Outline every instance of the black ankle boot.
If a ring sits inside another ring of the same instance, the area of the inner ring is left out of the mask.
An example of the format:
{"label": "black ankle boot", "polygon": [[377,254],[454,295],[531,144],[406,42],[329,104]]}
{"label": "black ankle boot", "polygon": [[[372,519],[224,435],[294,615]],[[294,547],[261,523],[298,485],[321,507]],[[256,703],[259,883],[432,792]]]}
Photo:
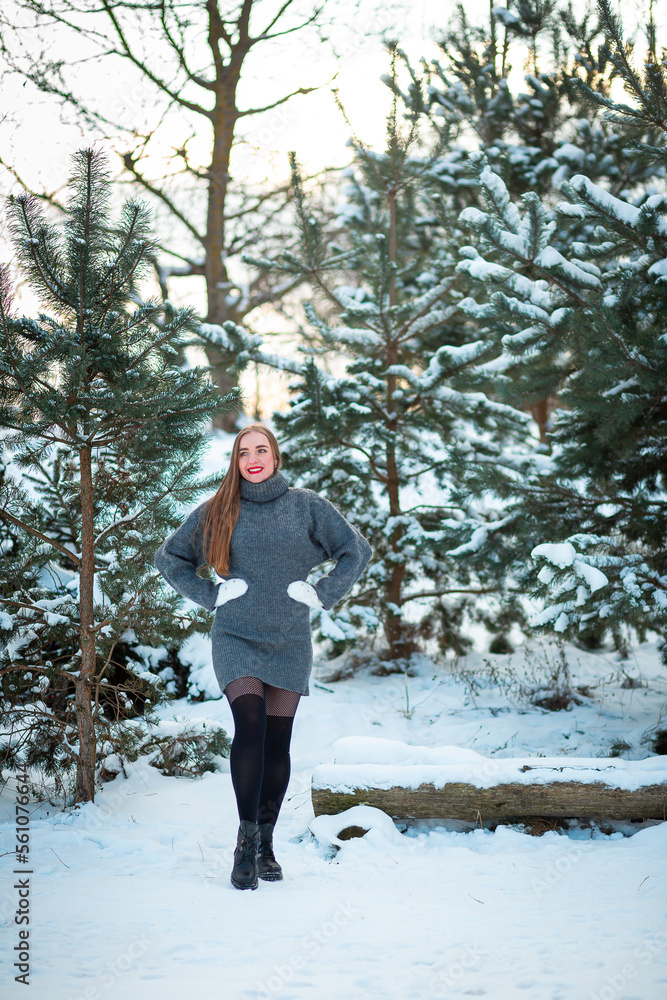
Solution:
{"label": "black ankle boot", "polygon": [[234,864],[230,879],[233,885],[238,889],[256,889],[258,885],[257,858],[259,838],[259,829],[257,824],[243,819],[240,823],[237,839],[237,843],[234,855]]}
{"label": "black ankle boot", "polygon": [[279,880],[283,879],[283,873],[281,867],[275,858],[272,845],[272,840],[274,825],[271,823],[259,824],[259,843],[257,865],[257,873],[259,878],[269,881]]}

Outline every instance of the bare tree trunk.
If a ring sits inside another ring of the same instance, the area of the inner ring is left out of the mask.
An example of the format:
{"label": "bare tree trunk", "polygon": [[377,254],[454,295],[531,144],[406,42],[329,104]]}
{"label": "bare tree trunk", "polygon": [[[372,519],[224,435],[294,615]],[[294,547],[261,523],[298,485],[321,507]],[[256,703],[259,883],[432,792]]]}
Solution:
{"label": "bare tree trunk", "polygon": [[[402,617],[389,607],[387,611],[384,625],[388,646],[388,660],[400,659],[412,651],[410,640],[406,635]],[[398,516],[400,512],[399,481],[396,461],[395,448],[392,441],[388,441],[386,449],[387,469],[387,486],[391,516]],[[404,563],[393,562],[385,582],[385,595],[387,603],[400,609],[402,602],[401,591],[406,569]],[[397,525],[392,532],[390,538],[390,551],[395,554],[398,550],[404,531],[403,525]],[[393,380],[388,378],[388,394]]]}
{"label": "bare tree trunk", "polygon": [[[211,377],[213,381],[225,394],[238,385],[238,379],[236,375],[229,371],[229,367],[233,362],[234,356],[218,347],[207,344],[205,348],[208,363],[211,367]],[[237,421],[239,413],[234,411],[214,416],[212,420],[212,428],[224,430],[229,433],[235,433],[238,429]],[[209,310],[208,322],[221,324],[232,317],[219,314],[213,316]]]}
{"label": "bare tree trunk", "polygon": [[[390,516],[395,517],[401,514],[400,501],[400,486],[394,438],[398,431],[397,419],[387,421],[387,428],[389,435],[386,445],[387,490],[389,502]],[[386,613],[384,627],[388,645],[388,660],[400,659],[412,652],[402,617],[389,607]],[[385,580],[385,597],[387,604],[400,609],[402,602],[401,591],[406,569],[404,563],[393,562]],[[389,254],[390,260],[395,261],[397,257],[397,235],[396,230],[397,220],[396,189],[391,189],[387,195],[390,215]],[[390,327],[387,331],[387,363],[389,368],[398,363],[398,351],[397,344]],[[391,374],[387,379],[386,400],[387,414],[394,412],[393,394],[397,386],[397,378]],[[397,553],[404,531],[404,526],[399,524],[393,530],[389,540],[391,553]],[[389,297],[392,307],[396,302],[395,282],[392,278]]]}
{"label": "bare tree trunk", "polygon": [[94,524],[91,450],[88,445],[80,449],[81,511],[81,549],[80,596],[80,627],[81,669],[75,683],[75,699],[79,740],[79,751],[76,778],[76,802],[94,801],[96,750],[96,744],[92,710],[92,696],[96,662],[95,638],[92,629],[94,624],[93,609],[94,563]]}
{"label": "bare tree trunk", "polygon": [[547,426],[550,414],[549,399],[543,398],[530,407],[531,413],[538,427],[541,443],[547,443]]}
{"label": "bare tree trunk", "polygon": [[[205,275],[208,307],[207,322],[220,325],[227,321],[237,321],[236,310],[227,304],[229,292],[229,276],[226,264],[226,227],[225,210],[230,173],[231,152],[238,115],[236,92],[243,62],[249,49],[248,28],[251,3],[245,3],[238,21],[239,39],[231,53],[228,64],[214,58],[216,74],[216,100],[212,118],[213,146],[208,179],[208,199],[206,232],[204,238],[205,260]],[[213,379],[220,389],[227,392],[238,384],[238,378],[228,370],[234,358],[230,353],[212,345],[206,345],[206,352]],[[209,4],[209,45],[215,57],[219,47],[222,29],[216,4]],[[236,430],[237,414],[232,412],[216,416],[212,425],[232,433]]]}

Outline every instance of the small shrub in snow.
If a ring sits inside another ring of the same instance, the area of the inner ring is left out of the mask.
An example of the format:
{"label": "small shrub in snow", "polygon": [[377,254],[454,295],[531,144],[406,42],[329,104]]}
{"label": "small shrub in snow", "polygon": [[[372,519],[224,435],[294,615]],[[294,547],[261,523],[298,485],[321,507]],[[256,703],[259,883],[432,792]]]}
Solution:
{"label": "small shrub in snow", "polygon": [[197,777],[204,773],[219,770],[214,757],[229,757],[231,742],[225,730],[221,727],[205,723],[197,724],[165,723],[149,726],[138,722],[132,727],[126,727],[119,735],[117,754],[123,770],[127,761],[134,761],[143,756],[150,756],[150,765],[160,770],[163,775]]}
{"label": "small shrub in snow", "polygon": [[486,671],[472,670],[464,666],[457,666],[453,674],[466,688],[474,704],[483,691],[495,687],[506,697],[524,705],[530,705],[550,711],[568,710],[575,704],[579,705],[592,696],[588,688],[574,686],[565,650],[561,645],[556,652],[543,648],[536,651],[523,652],[523,663],[514,665],[510,656],[506,661],[484,660]]}

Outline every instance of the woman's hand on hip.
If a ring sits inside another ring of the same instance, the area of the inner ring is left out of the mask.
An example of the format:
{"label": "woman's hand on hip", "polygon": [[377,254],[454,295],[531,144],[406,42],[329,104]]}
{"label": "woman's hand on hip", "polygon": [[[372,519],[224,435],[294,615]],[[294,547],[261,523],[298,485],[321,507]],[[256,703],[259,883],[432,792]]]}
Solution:
{"label": "woman's hand on hip", "polygon": [[288,586],[287,591],[288,595],[294,600],[307,605],[312,608],[319,609],[324,608],[314,587],[305,581],[294,581]]}
{"label": "woman's hand on hip", "polygon": [[229,601],[237,598],[243,595],[248,590],[248,586],[246,582],[239,578],[231,578],[222,581],[219,586],[215,607],[220,607]]}

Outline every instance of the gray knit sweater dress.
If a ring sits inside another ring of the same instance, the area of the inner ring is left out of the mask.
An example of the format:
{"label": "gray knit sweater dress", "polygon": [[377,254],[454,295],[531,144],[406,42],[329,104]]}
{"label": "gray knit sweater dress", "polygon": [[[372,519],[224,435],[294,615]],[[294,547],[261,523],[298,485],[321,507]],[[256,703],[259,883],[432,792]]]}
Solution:
{"label": "gray knit sweater dress", "polygon": [[240,514],[231,537],[228,579],[239,578],[247,583],[247,592],[215,608],[219,584],[198,576],[196,570],[205,563],[203,552],[203,532],[206,503],[199,505],[176,531],[166,539],[155,554],[154,565],[176,592],[216,614],[211,632],[213,665],[221,690],[234,679],[251,675],[269,684],[308,696],[313,657],[309,606],[288,596],[287,589],[293,581],[306,581],[309,571],[328,559],[334,560],[336,566],[314,586],[322,606],[329,611],[349,590],[362,573],[372,554],[369,544],[329,501],[310,490],[290,487],[284,476],[278,471],[268,479],[256,484],[241,478]]}

